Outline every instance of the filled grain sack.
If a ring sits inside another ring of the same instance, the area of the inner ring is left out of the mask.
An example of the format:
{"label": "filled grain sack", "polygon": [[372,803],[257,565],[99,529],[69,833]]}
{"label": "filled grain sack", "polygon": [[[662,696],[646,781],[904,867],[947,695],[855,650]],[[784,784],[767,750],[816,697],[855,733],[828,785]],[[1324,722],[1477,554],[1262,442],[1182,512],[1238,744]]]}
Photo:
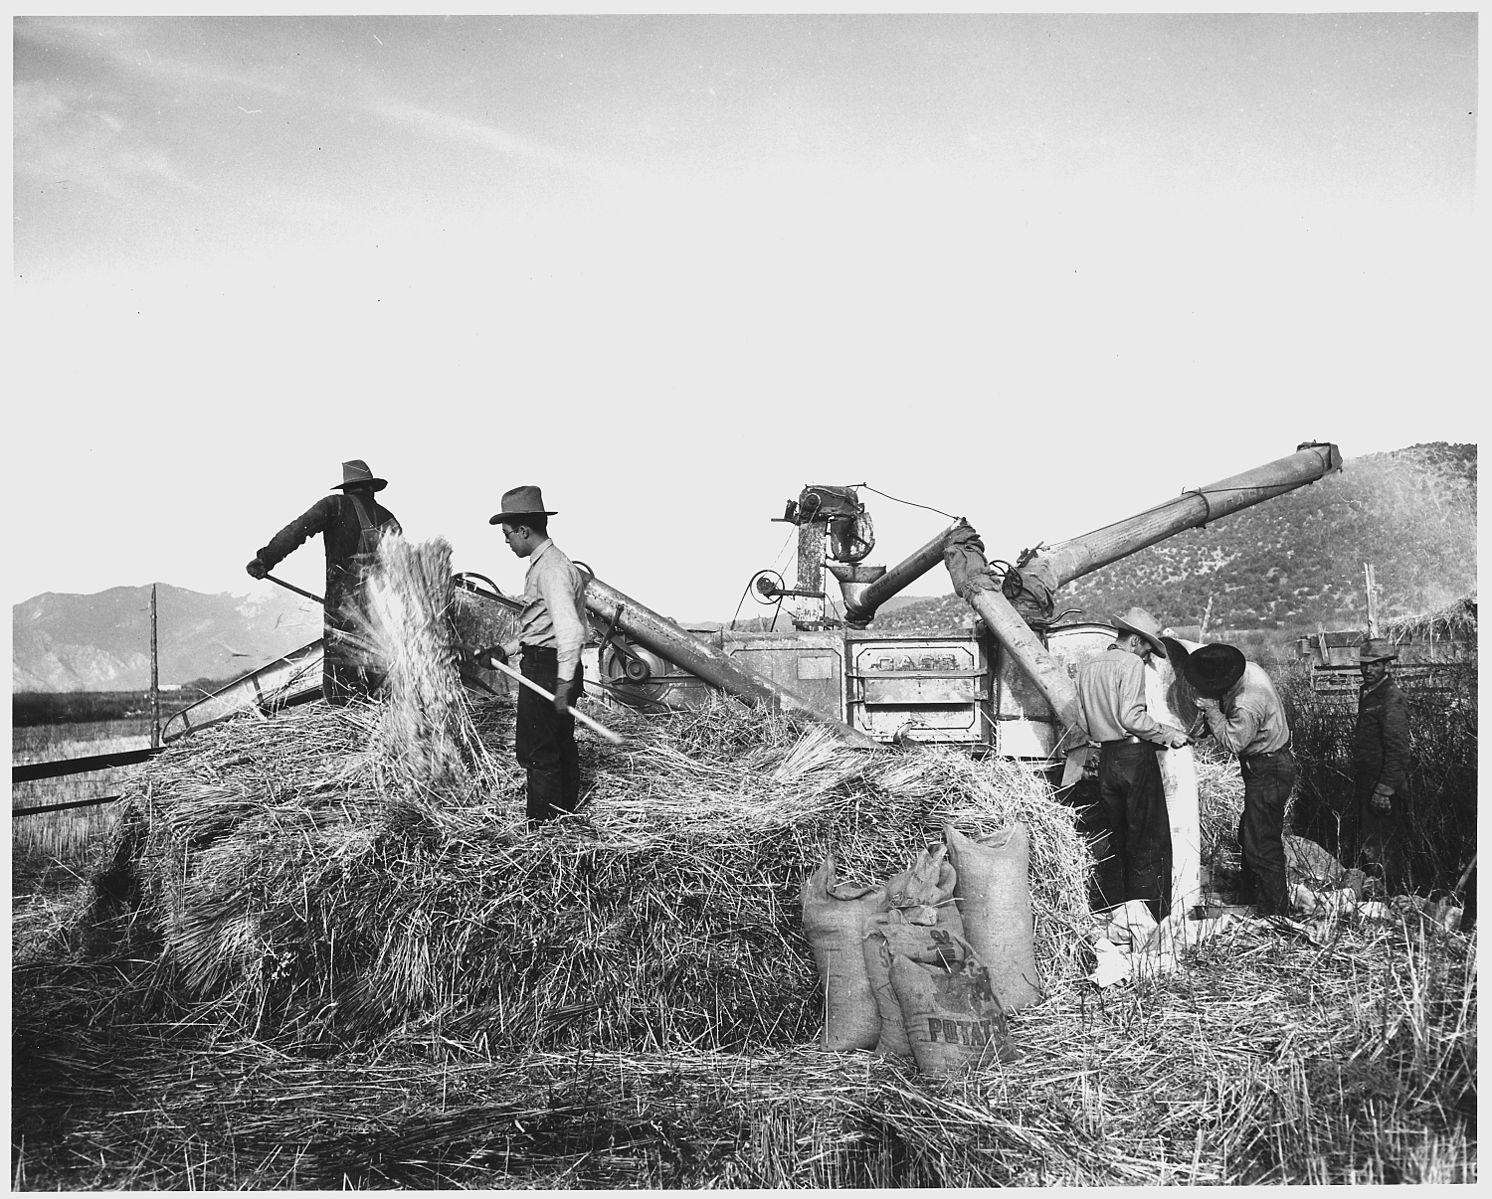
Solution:
{"label": "filled grain sack", "polygon": [[964,934],[980,961],[987,967],[993,989],[1005,1011],[1016,1011],[1043,998],[1034,953],[1034,933],[1029,884],[1029,844],[1025,824],[1018,822],[977,843],[951,826],[944,826],[944,838],[957,876],[953,892],[964,926]]}
{"label": "filled grain sack", "polygon": [[892,952],[890,962],[891,983],[901,1010],[906,1037],[920,1073],[943,1078],[1015,1059],[1018,1055],[1010,1039],[1004,1011],[994,991],[989,971],[972,952],[948,963],[929,964]]}
{"label": "filled grain sack", "polygon": [[[911,1056],[911,1047],[905,1031],[902,1011],[890,978],[891,960],[897,955],[928,964],[951,963],[965,955],[962,921],[952,901],[938,908],[893,909],[871,916],[867,921],[862,946],[867,976],[880,1018],[880,1035],[874,1048],[877,1054]],[[917,922],[929,912],[934,916],[935,923]]]}
{"label": "filled grain sack", "polygon": [[802,894],[803,927],[816,963],[824,995],[825,1022],[820,1045],[829,1050],[874,1049],[880,1037],[880,1015],[866,972],[862,943],[867,919],[885,908],[885,887],[856,887],[836,882],[832,856],[803,881]]}

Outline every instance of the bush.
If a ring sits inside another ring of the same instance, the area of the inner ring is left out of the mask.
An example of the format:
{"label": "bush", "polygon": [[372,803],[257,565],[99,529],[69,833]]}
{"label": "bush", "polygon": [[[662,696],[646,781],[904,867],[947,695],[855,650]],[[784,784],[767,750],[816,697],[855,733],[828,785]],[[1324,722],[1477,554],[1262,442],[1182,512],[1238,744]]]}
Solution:
{"label": "bush", "polygon": [[[1473,663],[1445,666],[1439,678],[1446,686],[1432,690],[1407,690],[1412,752],[1407,785],[1411,806],[1407,827],[1409,867],[1414,891],[1424,894],[1452,889],[1476,850],[1477,714],[1476,667]],[[1337,699],[1315,693],[1311,686],[1309,665],[1302,662],[1278,679],[1292,730],[1294,751],[1300,768],[1295,797],[1295,830],[1337,852],[1339,823],[1353,802],[1352,740],[1356,717],[1355,698]]]}

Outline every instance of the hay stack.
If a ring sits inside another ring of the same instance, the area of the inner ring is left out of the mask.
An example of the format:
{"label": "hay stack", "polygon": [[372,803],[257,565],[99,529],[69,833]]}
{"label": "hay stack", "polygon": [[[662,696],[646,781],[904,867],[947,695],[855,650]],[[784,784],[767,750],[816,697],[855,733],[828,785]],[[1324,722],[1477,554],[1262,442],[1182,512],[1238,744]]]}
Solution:
{"label": "hay stack", "polygon": [[388,803],[392,781],[368,746],[386,711],[311,705],[271,720],[237,719],[178,743],[152,763],[134,796],[121,846],[140,885],[134,932],[157,935],[159,975],[254,1031],[306,1042],[376,1035],[496,1052],[575,1044],[656,1050],[689,1046],[733,1049],[799,1043],[818,1032],[821,996],[797,909],[800,880],[831,851],[845,876],[878,883],[939,838],[945,822],[977,837],[1021,820],[1030,831],[1037,956],[1045,978],[1054,982],[1080,977],[1078,921],[1086,906],[1087,851],[1045,783],[1013,764],[939,749],[877,754],[845,748],[822,730],[721,697],[705,710],[656,716],[608,715],[627,740],[616,748],[580,735],[586,814],[529,832],[523,822],[523,780],[511,752],[514,705],[502,696],[471,707],[463,696],[464,716],[488,752],[462,785],[415,812]]}

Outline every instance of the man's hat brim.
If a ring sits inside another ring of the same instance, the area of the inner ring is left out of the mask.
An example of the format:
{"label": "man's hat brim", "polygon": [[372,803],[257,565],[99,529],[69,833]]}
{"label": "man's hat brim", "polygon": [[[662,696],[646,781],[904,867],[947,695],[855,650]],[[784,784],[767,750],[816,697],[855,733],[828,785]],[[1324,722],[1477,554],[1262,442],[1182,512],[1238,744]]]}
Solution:
{"label": "man's hat brim", "polygon": [[1176,638],[1162,635],[1161,639],[1166,651],[1166,656],[1179,671],[1187,659],[1190,651]]}
{"label": "man's hat brim", "polygon": [[508,512],[496,514],[489,518],[489,524],[494,525],[511,522],[520,522],[535,517],[557,515],[557,511],[549,510],[542,511],[522,512]]}
{"label": "man's hat brim", "polygon": [[1168,657],[1167,647],[1164,643],[1165,639],[1157,636],[1149,631],[1139,628],[1116,616],[1111,621],[1119,631],[1138,635],[1148,642],[1161,657]]}
{"label": "man's hat brim", "polygon": [[380,491],[388,485],[386,480],[378,477],[373,477],[363,480],[346,481],[333,485],[333,489],[341,490],[351,487],[366,486],[375,492]]}
{"label": "man's hat brim", "polygon": [[1237,684],[1245,672],[1246,658],[1242,651],[1231,645],[1218,643],[1202,646],[1188,655],[1182,666],[1183,676],[1194,689],[1203,695],[1221,696]]}

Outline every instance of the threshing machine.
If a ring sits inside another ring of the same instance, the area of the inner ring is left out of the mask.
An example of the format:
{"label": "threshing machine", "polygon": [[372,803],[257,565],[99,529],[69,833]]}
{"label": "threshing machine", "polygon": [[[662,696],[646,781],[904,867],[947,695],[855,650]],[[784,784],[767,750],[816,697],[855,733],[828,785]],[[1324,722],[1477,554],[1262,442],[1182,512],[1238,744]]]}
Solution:
{"label": "threshing machine", "polygon": [[[785,707],[830,724],[856,744],[933,742],[1028,759],[1056,760],[1084,737],[1072,676],[1078,661],[1109,646],[1116,630],[1103,622],[1071,620],[1055,606],[1062,585],[1172,536],[1311,483],[1342,467],[1336,445],[1309,441],[1281,459],[1181,495],[1067,542],[1022,554],[1014,564],[988,561],[979,533],[962,517],[890,569],[865,562],[875,542],[870,520],[854,486],[806,485],[780,518],[798,529],[797,579],[791,587],[760,574],[753,583],[764,597],[789,601],[793,628],[783,631],[685,630],[593,578],[585,598],[600,639],[591,666],[613,703],[684,708],[699,703],[712,685],[754,701]],[[878,630],[872,622],[881,605],[941,563],[970,610],[962,626],[933,634]],[[833,614],[825,573],[837,581],[842,614]]]}

